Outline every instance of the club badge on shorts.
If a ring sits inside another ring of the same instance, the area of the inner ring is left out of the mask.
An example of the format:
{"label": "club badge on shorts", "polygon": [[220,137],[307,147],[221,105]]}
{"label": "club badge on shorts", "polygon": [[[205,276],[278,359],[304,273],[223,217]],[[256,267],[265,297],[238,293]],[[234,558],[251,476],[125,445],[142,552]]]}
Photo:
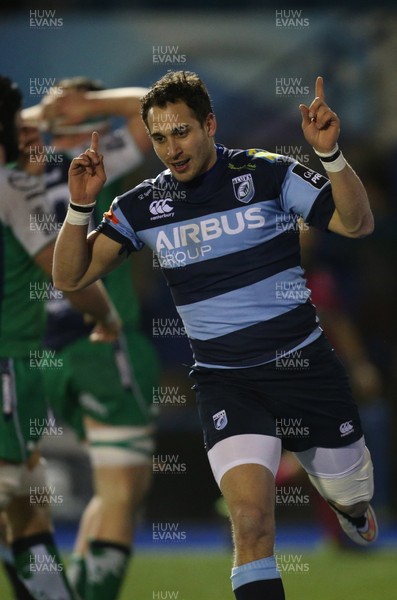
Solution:
{"label": "club badge on shorts", "polygon": [[225,428],[228,422],[227,416],[225,410],[222,410],[217,413],[213,415],[213,419],[215,428],[217,430],[221,430]]}
{"label": "club badge on shorts", "polygon": [[255,192],[253,180],[251,174],[245,174],[233,178],[232,181],[233,186],[234,194],[237,200],[244,203],[248,203],[253,197]]}

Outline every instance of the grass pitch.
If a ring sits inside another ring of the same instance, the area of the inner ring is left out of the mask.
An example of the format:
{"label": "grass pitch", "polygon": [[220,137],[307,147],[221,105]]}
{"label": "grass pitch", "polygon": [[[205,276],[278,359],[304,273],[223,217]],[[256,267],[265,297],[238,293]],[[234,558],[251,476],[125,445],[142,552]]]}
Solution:
{"label": "grass pitch", "polygon": [[[277,554],[279,567],[282,572],[287,600],[395,600],[397,587],[397,550],[361,551],[338,551],[324,550],[305,552],[284,549]],[[230,600],[234,599],[229,581],[231,564],[231,555],[225,552],[187,551],[185,552],[163,552],[153,553],[145,551],[138,551],[129,570],[120,600]],[[0,600],[14,600],[2,571],[0,571]]]}

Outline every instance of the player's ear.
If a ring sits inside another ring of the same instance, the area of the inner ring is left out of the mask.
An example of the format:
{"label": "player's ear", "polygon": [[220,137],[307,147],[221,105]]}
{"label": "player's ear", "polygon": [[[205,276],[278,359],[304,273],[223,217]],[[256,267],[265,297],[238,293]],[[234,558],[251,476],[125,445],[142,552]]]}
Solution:
{"label": "player's ear", "polygon": [[205,130],[206,130],[209,137],[213,137],[215,134],[217,125],[216,120],[214,113],[209,113],[205,121]]}

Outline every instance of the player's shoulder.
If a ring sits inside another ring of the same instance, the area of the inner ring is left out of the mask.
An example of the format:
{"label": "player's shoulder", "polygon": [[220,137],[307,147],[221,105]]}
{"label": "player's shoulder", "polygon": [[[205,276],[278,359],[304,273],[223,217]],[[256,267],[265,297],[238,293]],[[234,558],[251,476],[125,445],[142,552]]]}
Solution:
{"label": "player's shoulder", "polygon": [[228,167],[232,170],[238,170],[245,169],[253,172],[267,170],[275,168],[284,167],[286,171],[295,161],[290,157],[278,154],[262,148],[258,148],[241,149],[224,149],[224,153],[223,158],[229,162]]}
{"label": "player's shoulder", "polygon": [[2,166],[0,169],[0,183],[2,199],[2,203],[22,201],[27,201],[35,196],[43,190],[43,178],[39,176],[33,176],[23,171]]}
{"label": "player's shoulder", "polygon": [[154,178],[149,178],[144,180],[133,188],[118,197],[119,203],[125,204],[133,202],[137,200],[141,201],[144,200],[150,200],[161,190],[163,191],[172,185],[173,179],[169,169],[166,169]]}
{"label": "player's shoulder", "polygon": [[131,144],[132,138],[130,133],[127,127],[120,127],[105,132],[101,137],[101,150],[104,154],[108,153],[122,150]]}

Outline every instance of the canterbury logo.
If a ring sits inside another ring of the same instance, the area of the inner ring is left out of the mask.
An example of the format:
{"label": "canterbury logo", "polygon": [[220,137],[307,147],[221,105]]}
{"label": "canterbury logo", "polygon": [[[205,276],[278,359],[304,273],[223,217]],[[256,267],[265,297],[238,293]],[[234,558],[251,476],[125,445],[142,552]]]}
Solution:
{"label": "canterbury logo", "polygon": [[354,428],[351,421],[347,421],[347,422],[341,424],[339,428],[340,432],[342,437],[354,431]]}
{"label": "canterbury logo", "polygon": [[161,200],[157,200],[152,202],[149,207],[150,212],[154,215],[160,215],[170,213],[173,209],[173,207],[168,205],[168,203],[169,199],[163,199]]}

